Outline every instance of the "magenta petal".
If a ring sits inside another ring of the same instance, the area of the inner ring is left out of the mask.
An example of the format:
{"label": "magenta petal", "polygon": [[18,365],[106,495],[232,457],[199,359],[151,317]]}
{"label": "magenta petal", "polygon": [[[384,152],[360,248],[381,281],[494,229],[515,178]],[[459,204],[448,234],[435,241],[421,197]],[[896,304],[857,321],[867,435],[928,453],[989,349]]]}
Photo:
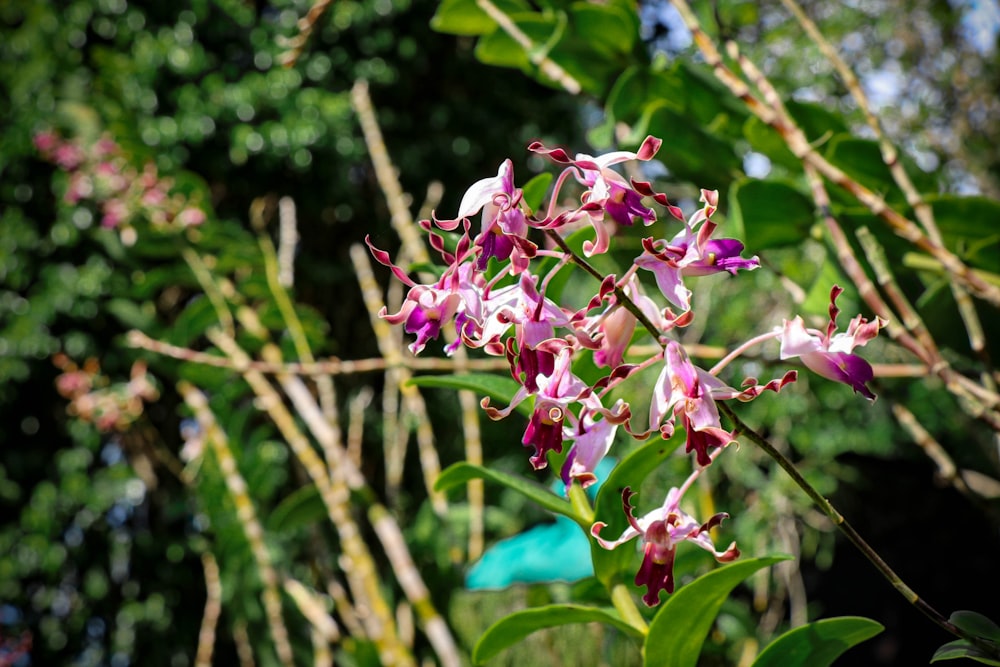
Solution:
{"label": "magenta petal", "polygon": [[854,391],[860,393],[870,400],[875,400],[876,396],[865,384],[874,378],[874,371],[868,362],[858,356],[841,352],[834,353],[812,353],[806,354],[801,357],[805,365],[815,372],[829,379],[843,383],[852,387]]}

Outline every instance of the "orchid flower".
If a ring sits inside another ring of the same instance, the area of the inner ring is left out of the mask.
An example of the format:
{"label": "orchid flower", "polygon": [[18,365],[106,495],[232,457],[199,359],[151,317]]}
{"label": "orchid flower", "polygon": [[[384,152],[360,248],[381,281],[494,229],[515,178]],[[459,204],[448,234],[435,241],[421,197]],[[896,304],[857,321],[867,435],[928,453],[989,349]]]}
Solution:
{"label": "orchid flower", "polygon": [[561,471],[561,478],[567,487],[578,480],[585,489],[598,480],[595,472],[598,465],[607,455],[614,440],[618,427],[628,416],[628,406],[619,398],[608,416],[596,422],[590,413],[585,414],[579,421],[576,429],[568,428],[564,430],[564,439],[575,440]]}
{"label": "orchid flower", "polygon": [[496,176],[479,180],[470,187],[463,196],[456,220],[439,220],[435,218],[435,223],[441,228],[449,231],[455,229],[461,220],[482,211],[481,231],[472,244],[481,249],[475,265],[477,271],[485,271],[491,256],[502,261],[511,259],[512,273],[516,274],[527,268],[530,258],[534,256],[538,246],[527,240],[528,226],[525,214],[521,208],[523,192],[514,186],[512,161],[507,159],[500,166]]}
{"label": "orchid flower", "polygon": [[836,319],[840,311],[836,304],[836,300],[844,290],[836,284],[831,291],[829,313],[830,320],[825,332],[806,328],[800,315],[791,321],[785,320],[780,332],[781,344],[779,356],[783,360],[798,356],[807,368],[826,378],[849,385],[855,391],[874,401],[876,396],[866,384],[874,378],[873,368],[862,358],[851,353],[855,347],[862,346],[877,336],[880,329],[889,323],[878,316],[872,322],[859,315],[852,319],[846,332],[834,334],[837,329]]}
{"label": "orchid flower", "polygon": [[741,390],[730,387],[708,372],[692,364],[682,346],[675,341],[669,341],[664,351],[664,366],[654,386],[649,415],[650,430],[659,429],[664,438],[673,437],[675,420],[679,417],[686,434],[686,453],[695,452],[697,463],[703,467],[711,463],[709,449],[723,447],[734,440],[734,434],[722,428],[716,401],[735,399],[746,402],[766,391],[779,392],[785,385],[797,379],[797,372],[791,371],[762,385],[757,384],[757,378],[745,378]]}
{"label": "orchid flower", "polygon": [[539,142],[534,142],[528,146],[528,150],[544,155],[557,163],[566,165],[571,169],[576,180],[588,188],[582,196],[582,206],[571,216],[561,216],[557,219],[565,222],[578,218],[578,213],[588,213],[596,233],[596,242],[585,241],[583,248],[587,256],[606,252],[609,245],[608,233],[602,223],[605,213],[619,225],[632,226],[636,218],[648,226],[657,220],[655,212],[642,204],[642,197],[651,196],[663,205],[668,205],[666,196],[652,191],[649,183],[640,181],[626,181],[624,177],[612,169],[612,165],[631,160],[647,161],[653,158],[663,142],[660,139],[648,135],[637,152],[615,151],[596,157],[585,154],[578,154],[573,158],[562,148],[547,148]]}
{"label": "orchid flower", "polygon": [[672,303],[686,312],[690,310],[691,290],[684,285],[682,278],[686,276],[702,276],[725,271],[735,275],[739,269],[752,270],[759,267],[758,257],[744,258],[740,256],[745,247],[740,241],[733,239],[712,239],[711,236],[718,226],[710,220],[718,205],[718,191],[703,190],[700,199],[705,205],[686,222],[685,228],[668,241],[654,241],[651,237],[643,240],[644,254],[635,260],[635,265],[653,272],[658,286],[665,297]]}
{"label": "orchid flower", "polygon": [[[411,287],[399,311],[390,315],[384,306],[378,315],[393,325],[403,324],[406,332],[418,336],[408,347],[414,355],[419,354],[429,340],[438,338],[442,326],[455,318],[461,312],[476,312],[481,309],[476,302],[482,289],[483,281],[473,270],[470,263],[456,263],[448,267],[435,284],[417,284],[401,269],[392,263],[387,252],[375,248],[367,237],[365,241],[376,260],[390,268],[397,279]],[[468,239],[465,235],[459,245],[459,257],[467,253]],[[469,322],[467,317],[461,329],[466,329]],[[447,352],[453,352],[453,346],[448,346]]]}
{"label": "orchid flower", "polygon": [[633,515],[631,501],[635,494],[627,486],[622,493],[623,506],[629,525],[619,538],[610,542],[600,537],[600,533],[607,525],[599,521],[592,526],[591,534],[603,548],[611,550],[636,537],[641,537],[643,544],[643,561],[635,577],[635,585],[647,587],[642,600],[650,607],[658,604],[661,589],[671,594],[675,588],[673,569],[677,544],[687,540],[712,553],[719,562],[731,562],[741,554],[733,541],[725,551],[717,552],[708,532],[719,524],[730,515],[719,512],[702,524],[679,508],[679,504],[683,493],[677,488],[671,488],[666,497],[663,506],[638,519]]}
{"label": "orchid flower", "polygon": [[576,417],[568,407],[578,402],[591,411],[607,416],[609,412],[602,407],[599,399],[588,385],[570,371],[572,357],[571,350],[564,340],[552,339],[546,347],[560,348],[556,354],[553,371],[549,374],[539,374],[536,379],[538,391],[532,392],[522,385],[507,408],[499,410],[490,406],[489,397],[482,399],[481,405],[491,419],[497,420],[506,417],[513,409],[530,395],[535,395],[534,410],[522,439],[522,444],[535,448],[530,461],[536,470],[547,467],[546,455],[548,451],[562,452],[564,424],[576,424]]}
{"label": "orchid flower", "polygon": [[[596,366],[614,369],[623,363],[625,353],[630,343],[638,322],[635,315],[621,305],[615,304],[609,312],[593,317],[586,318],[576,326],[590,332],[599,345],[594,351],[593,359]],[[659,332],[665,333],[678,324],[683,325],[683,321],[678,321],[669,310],[662,310],[643,291],[634,273],[622,288],[627,297],[634,303]]]}

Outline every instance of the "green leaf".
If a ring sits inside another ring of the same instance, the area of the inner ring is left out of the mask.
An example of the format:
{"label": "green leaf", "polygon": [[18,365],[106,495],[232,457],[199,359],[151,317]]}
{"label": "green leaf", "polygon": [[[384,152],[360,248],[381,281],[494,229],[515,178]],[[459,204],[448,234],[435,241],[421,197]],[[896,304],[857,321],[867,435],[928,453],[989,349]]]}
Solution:
{"label": "green leaf", "polygon": [[815,219],[813,202],[788,182],[774,180],[742,179],[735,184],[729,196],[730,215],[741,223],[745,240],[751,252],[782,246],[800,243],[808,237],[809,231]]}
{"label": "green leaf", "polygon": [[[859,139],[847,134],[838,134],[832,138],[825,152],[825,157],[833,164],[841,168],[853,179],[884,198],[891,204],[905,205],[905,197],[897,186],[889,169],[884,162],[878,143],[873,140]],[[918,168],[905,155],[899,158],[918,191],[925,192],[936,190],[935,179]]]}
{"label": "green leaf", "polygon": [[[533,68],[529,54],[516,40],[503,30],[496,30],[480,39],[475,50],[475,57],[485,64],[496,66],[519,68],[531,74]],[[542,47],[550,43],[550,39],[559,26],[555,16],[546,16],[528,11],[521,11],[509,15],[511,19],[531,41],[535,48]]]}
{"label": "green leaf", "polygon": [[939,661],[965,658],[973,660],[984,664],[997,666],[1000,665],[1000,660],[986,654],[981,650],[966,640],[956,640],[939,647],[930,660],[931,663]]}
{"label": "green leaf", "polygon": [[974,611],[964,610],[960,610],[950,614],[949,621],[959,628],[976,636],[993,641],[1000,641],[1000,627],[993,621],[987,617]]}
{"label": "green leaf", "polygon": [[695,667],[703,644],[723,603],[734,588],[758,570],[793,557],[785,555],[776,555],[733,563],[703,575],[672,594],[650,623],[644,651],[644,664],[649,667],[661,667],[666,664],[675,667]]}
{"label": "green leaf", "polygon": [[318,492],[313,484],[301,487],[283,499],[271,512],[267,519],[266,524],[268,532],[283,532],[290,531],[302,526],[309,525],[324,520],[327,515],[326,509]]}
{"label": "green leaf", "polygon": [[[616,465],[599,491],[595,505],[595,518],[606,524],[601,535],[613,540],[623,532],[628,523],[622,507],[622,492],[627,485],[636,491],[648,475],[658,468],[674,451],[685,438],[683,429],[679,429],[670,440],[664,440],[658,433]],[[634,549],[620,548],[608,551],[592,540],[592,556],[596,577],[606,584],[610,583],[618,573],[628,568],[635,554]]]}
{"label": "green leaf", "polygon": [[619,76],[609,93],[605,107],[607,114],[612,122],[634,123],[641,116],[644,105],[653,100],[667,104],[679,112],[683,110],[682,91],[682,80],[671,71],[653,71],[647,66],[633,66]]}
{"label": "green leaf", "polygon": [[[518,383],[508,376],[482,373],[472,374],[438,375],[424,375],[411,378],[407,384],[423,387],[457,389],[467,389],[509,405],[520,387]],[[524,401],[514,409],[529,417],[532,412],[531,401]]]}
{"label": "green leaf", "polygon": [[839,617],[816,621],[788,631],[773,641],[759,654],[751,667],[827,667],[842,654],[850,648],[880,633],[885,628],[880,624],[864,617]]}
{"label": "green leaf", "polygon": [[573,604],[555,604],[516,612],[502,619],[487,629],[474,648],[472,658],[474,664],[481,664],[538,630],[569,624],[599,622],[612,626],[630,635],[641,636],[636,629],[621,619],[617,612],[612,609],[605,609]]}
{"label": "green leaf", "polygon": [[[497,28],[496,22],[487,15],[477,4],[474,0],[444,0],[438,7],[430,22],[431,28],[440,32],[458,35],[475,36],[489,34]],[[515,12],[521,12],[529,9],[528,4],[515,0],[494,0],[494,4],[503,12],[508,15]]]}
{"label": "green leaf", "polygon": [[588,2],[576,2],[570,8],[571,26],[578,37],[593,47],[611,55],[624,55],[630,52],[638,37],[638,33],[628,14],[622,7],[608,4],[599,5]]}
{"label": "green leaf", "polygon": [[845,123],[842,115],[832,112],[825,106],[813,103],[788,100],[785,104],[788,111],[805,135],[809,142],[820,142],[831,137],[836,134],[846,133],[850,130]]}
{"label": "green leaf", "polygon": [[435,482],[435,490],[444,491],[464,484],[473,479],[483,479],[498,483],[518,493],[535,502],[544,509],[567,517],[589,530],[589,524],[584,518],[577,515],[572,506],[568,501],[554,494],[546,487],[532,481],[503,472],[464,462],[459,462],[443,470]]}
{"label": "green leaf", "polygon": [[549,187],[554,177],[551,172],[543,172],[538,174],[528,181],[522,188],[524,202],[529,207],[531,211],[537,211],[541,206],[544,200]]}
{"label": "green leaf", "polygon": [[[648,134],[663,138],[669,149],[658,152],[657,157],[676,177],[695,182],[706,188],[724,190],[734,177],[742,173],[742,162],[735,154],[731,142],[719,137],[719,133],[705,128],[701,121],[675,111],[668,102],[656,101],[646,106],[640,120],[633,128],[633,138],[637,143]],[[721,113],[718,118],[725,117]]]}
{"label": "green leaf", "polygon": [[931,205],[936,223],[944,238],[946,245],[975,267],[995,273],[1000,273],[1000,254],[997,250],[1000,245],[1000,228],[997,223],[1000,219],[1000,202],[984,197],[966,197],[954,195],[936,195],[926,197],[927,203]]}

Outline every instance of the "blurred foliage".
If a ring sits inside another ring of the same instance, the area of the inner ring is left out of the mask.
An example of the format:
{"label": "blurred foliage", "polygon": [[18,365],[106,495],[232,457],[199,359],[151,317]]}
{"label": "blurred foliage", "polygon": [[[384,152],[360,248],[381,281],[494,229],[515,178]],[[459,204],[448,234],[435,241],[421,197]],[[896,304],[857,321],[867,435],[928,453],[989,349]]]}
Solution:
{"label": "blurred foliage", "polygon": [[[816,223],[798,161],[693,59],[664,3],[584,2],[497,2],[584,85],[583,99],[567,96],[469,0],[333,2],[293,68],[278,64],[311,4],[300,0],[249,3],[225,0],[156,5],[114,0],[0,3],[0,169],[0,549],[0,638],[33,632],[32,664],[184,665],[192,662],[205,591],[199,555],[210,551],[219,559],[225,602],[216,664],[235,664],[238,628],[246,628],[261,664],[275,664],[251,553],[215,458],[198,459],[196,484],[185,483],[184,441],[197,440],[170,384],[125,434],[109,435],[66,416],[52,355],[99,359],[105,375],[124,379],[137,356],[146,357],[155,375],[188,379],[207,390],[267,530],[267,548],[288,573],[321,582],[336,561],[337,539],[300,497],[309,484],[244,384],[227,371],[124,351],[120,335],[134,326],[171,344],[201,346],[218,313],[178,251],[195,242],[216,279],[225,279],[291,359],[296,354],[262,273],[263,255],[247,222],[254,200],[271,235],[277,197],[294,199],[302,242],[295,259],[295,309],[315,354],[359,358],[377,356],[347,250],[369,233],[379,247],[396,244],[348,95],[356,78],[368,79],[386,143],[415,210],[432,178],[446,185],[439,210],[452,214],[466,186],[510,155],[520,176],[540,168],[522,149],[531,139],[583,149],[584,126],[594,152],[656,134],[666,137],[658,183],[687,208],[703,186],[729,194],[722,212],[770,268],[733,281],[705,279],[697,297],[722,304],[685,334],[709,344],[729,345],[790,315],[782,277],[804,286],[810,312],[823,314],[830,283],[844,280]],[[925,193],[997,193],[996,54],[984,58],[961,39],[958,13],[942,0],[911,0],[903,4],[874,1],[846,9],[816,1],[806,6],[862,76],[883,71],[907,77],[901,104],[881,107],[890,135],[913,156],[906,165]],[[850,499],[864,482],[868,457],[913,473],[926,488],[932,469],[888,415],[889,399],[909,404],[964,468],[988,468],[987,441],[934,381],[884,380],[875,407],[857,403],[845,388],[803,377],[779,400],[758,400],[740,413],[793,455],[820,492]],[[790,97],[790,111],[830,160],[901,204],[870,140],[857,138],[858,115],[820,57],[775,4],[725,0],[705,22],[719,35],[734,37]],[[68,176],[42,159],[31,138],[46,129],[91,144],[109,133],[136,171],[151,163],[182,194],[204,203],[209,224],[169,234],[138,218],[136,244],[102,225],[98,204],[67,204]],[[489,624],[515,608],[585,600],[607,602],[586,583],[490,593],[463,593],[453,551],[466,537],[468,507],[455,502],[446,521],[431,512],[417,475],[411,472],[396,510],[438,608],[447,611],[467,653]],[[735,516],[725,529],[752,555],[799,549],[805,562],[831,566],[833,536],[773,463],[746,447],[720,462],[726,477],[698,494],[706,509],[717,503]],[[732,664],[745,645],[766,641],[781,629],[788,583],[755,579],[752,597],[729,600],[706,647],[705,664]],[[539,634],[504,656],[510,665],[555,662],[636,664],[636,644],[608,630],[583,626]],[[974,266],[997,273],[996,226],[964,223],[996,217],[995,200],[944,196],[934,201],[949,244]],[[961,369],[976,368],[964,337],[954,334],[954,306],[930,270],[908,270],[903,283]],[[490,538],[511,536],[549,517],[512,491],[487,486],[486,527]],[[902,531],[921,549],[928,523],[961,541],[982,519],[948,495],[952,517],[908,516],[906,503],[885,513],[920,526]],[[488,468],[523,475],[525,467],[515,424],[484,424]],[[427,389],[431,415],[445,463],[463,457],[451,391]],[[949,603],[972,572],[988,572],[981,559],[967,554],[965,566],[927,576]],[[366,419],[364,466],[367,479],[381,479],[381,421],[372,409]],[[640,498],[649,501],[685,468],[677,456],[648,477]],[[836,209],[850,226],[872,225],[871,217],[834,192]],[[679,581],[706,570],[711,559],[680,554]],[[295,648],[308,647],[307,622],[290,612],[287,619]],[[343,664],[368,664],[370,646],[344,647]],[[893,236],[879,236],[897,267],[907,250]],[[905,361],[891,346],[871,345],[870,359]],[[733,375],[768,376],[764,360],[730,370]],[[656,374],[638,375],[628,391],[643,397]],[[766,181],[747,166],[754,157],[767,156]],[[341,397],[353,394],[363,380],[338,379]],[[634,257],[639,231],[618,239]],[[750,610],[767,609],[769,628],[757,623]],[[846,312],[860,307],[856,293],[841,302]],[[642,447],[622,439],[620,458]],[[245,336],[239,342],[254,353],[262,342]],[[994,311],[988,341],[1000,344]]]}
{"label": "blurred foliage", "polygon": [[[194,496],[163,465],[181,450],[180,422],[172,387],[128,435],[102,435],[86,424],[67,420],[50,357],[59,350],[79,361],[98,356],[107,374],[124,374],[135,357],[116,344],[121,333],[134,326],[178,344],[194,343],[214,316],[176,252],[183,243],[137,220],[140,243],[128,247],[113,230],[101,228],[99,207],[65,205],[66,175],[43,162],[31,137],[49,129],[87,144],[108,132],[139,171],[148,160],[174,183],[174,190],[203,197],[212,217],[200,240],[223,272],[243,269],[243,294],[260,299],[267,289],[245,271],[261,265],[256,242],[245,225],[253,198],[291,196],[297,204],[299,233],[306,239],[296,259],[298,297],[318,309],[300,312],[316,352],[373,357],[375,341],[357,321],[365,315],[347,258],[347,248],[366,234],[385,236],[388,218],[349,102],[349,89],[357,77],[367,77],[390,152],[418,204],[431,174],[446,184],[442,207],[453,209],[469,173],[490,171],[512,148],[558,129],[559,137],[572,137],[571,105],[519,77],[485,71],[457,44],[430,37],[431,2],[338,2],[320,23],[294,69],[276,63],[310,3],[189,2],[167,5],[88,0],[82,2],[0,3],[0,202],[0,477],[3,555],[0,559],[0,634],[8,638],[27,628],[34,632],[33,664],[187,664],[193,656],[204,593],[198,557],[210,529],[229,595],[240,590],[247,620],[262,624],[257,582],[233,583],[253,572],[219,476],[208,469]],[[212,404],[224,414],[241,468],[262,507],[274,506],[292,488],[286,452],[255,417],[246,387],[211,369],[185,367],[179,371],[213,390]],[[274,544],[293,559],[307,531],[299,528]],[[220,664],[236,657],[231,638],[220,643]],[[154,371],[176,376],[177,364],[155,358]]]}

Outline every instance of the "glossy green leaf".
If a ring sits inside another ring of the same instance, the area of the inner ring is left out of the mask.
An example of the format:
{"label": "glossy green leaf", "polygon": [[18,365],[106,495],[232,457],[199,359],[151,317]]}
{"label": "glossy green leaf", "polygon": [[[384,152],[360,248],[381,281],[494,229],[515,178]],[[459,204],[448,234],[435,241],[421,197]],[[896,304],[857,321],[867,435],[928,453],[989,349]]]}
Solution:
{"label": "glossy green leaf", "polygon": [[759,655],[751,667],[827,667],[842,654],[852,647],[880,633],[885,628],[880,624],[864,617],[840,617],[819,620],[788,631],[773,641]]}
{"label": "glossy green leaf", "polygon": [[742,179],[735,184],[729,194],[730,216],[741,230],[751,253],[771,248],[800,243],[807,238],[815,218],[813,202],[792,185],[783,181],[774,180]]}
{"label": "glossy green leaf", "polygon": [[[480,38],[475,50],[476,57],[485,64],[494,66],[520,68],[528,73],[533,67],[529,53],[505,31],[498,30]],[[527,10],[509,15],[511,19],[533,43],[535,49],[544,48],[551,43],[552,36],[559,26],[555,17],[541,15]]]}
{"label": "glossy green leaf", "polygon": [[533,211],[538,211],[544,201],[549,188],[554,178],[552,172],[542,172],[530,179],[522,188],[523,196],[525,204]]}
{"label": "glossy green leaf", "polygon": [[481,664],[538,630],[570,624],[598,622],[610,625],[633,636],[641,636],[637,630],[622,620],[615,610],[572,604],[555,604],[516,612],[502,619],[487,629],[474,648],[472,658],[474,664]]}
{"label": "glossy green leaf", "polygon": [[670,71],[654,71],[647,66],[633,66],[619,76],[608,95],[605,107],[607,114],[614,121],[631,124],[639,119],[646,104],[653,101],[667,104],[679,112],[683,110],[682,91],[682,80]]}
{"label": "glossy green leaf", "polygon": [[[839,167],[857,182],[878,194],[891,204],[901,205],[905,204],[905,198],[895,182],[889,169],[884,162],[877,142],[873,140],[860,139],[847,134],[838,134],[831,139],[825,151],[825,157],[833,164]],[[901,155],[900,159],[917,190],[923,192],[937,190],[934,178],[913,165],[911,160]]]}
{"label": "glossy green leaf", "polygon": [[1000,273],[1000,207],[1000,201],[983,197],[966,197],[954,195],[937,195],[927,197],[926,201],[931,205],[936,223],[944,238],[946,245],[975,267],[995,273]]}
{"label": "glossy green leaf", "polygon": [[611,4],[594,4],[590,2],[577,2],[570,7],[570,24],[578,37],[595,48],[610,54],[627,54],[633,47],[638,37],[638,32],[628,13],[622,7]]}
{"label": "glossy green leaf", "polygon": [[[475,36],[489,34],[497,28],[497,23],[481,9],[474,0],[443,0],[431,20],[430,25],[436,31],[458,35]],[[526,3],[515,0],[494,0],[494,4],[502,11],[507,14],[526,11],[530,8]]]}
{"label": "glossy green leaf", "polygon": [[675,667],[695,667],[703,644],[723,603],[735,587],[760,569],[791,558],[785,554],[746,560],[730,564],[708,573],[683,586],[669,597],[651,622],[644,650],[644,664],[648,667],[661,667],[666,664]]}
{"label": "glossy green leaf", "polygon": [[[511,403],[520,386],[517,382],[507,375],[480,373],[441,375],[424,375],[411,378],[407,383],[415,386],[431,388],[445,388],[459,390],[464,389],[471,390],[482,396],[487,396],[506,405]],[[531,401],[524,401],[514,409],[530,417],[532,410]]]}
{"label": "glossy green leaf", "polygon": [[484,479],[500,484],[530,499],[546,510],[568,517],[582,526],[589,528],[586,521],[576,513],[568,501],[556,495],[548,488],[530,480],[499,471],[463,462],[459,462],[443,470],[435,482],[435,490],[444,491],[464,484],[473,479]]}
{"label": "glossy green leaf", "polygon": [[735,155],[731,142],[719,137],[720,133],[704,126],[698,120],[677,112],[666,102],[658,101],[646,107],[642,117],[633,128],[633,137],[637,142],[649,134],[663,138],[666,147],[657,154],[657,158],[677,177],[699,183],[702,187],[723,190],[742,170],[742,161]]}
{"label": "glossy green leaf", "polygon": [[[595,519],[606,524],[601,535],[607,539],[616,539],[627,526],[627,519],[623,511],[622,492],[627,485],[636,491],[648,475],[661,466],[685,439],[683,428],[678,430],[671,440],[665,440],[657,433],[641,446],[623,459],[611,472],[598,493],[595,505]],[[592,540],[592,555],[596,577],[604,583],[610,583],[616,575],[629,567],[635,555],[635,549],[622,547],[611,550],[605,549]]]}
{"label": "glossy green leaf", "polygon": [[510,18],[531,42],[532,46],[528,51],[504,30],[497,30],[480,38],[475,49],[475,56],[483,63],[496,66],[517,68],[545,85],[559,89],[563,89],[563,84],[549,78],[537,64],[540,58],[546,58],[557,64],[587,92],[603,97],[612,84],[623,65],[615,55],[594,50],[588,42],[573,33],[566,14],[559,12],[544,15],[530,12],[511,13]]}
{"label": "glossy green leaf", "polygon": [[930,660],[931,663],[946,660],[950,660],[964,658],[976,661],[987,665],[1000,666],[1000,661],[994,656],[987,655],[982,650],[965,640],[956,640],[939,647]]}
{"label": "glossy green leaf", "polygon": [[949,621],[963,630],[979,637],[996,642],[1000,640],[1000,627],[994,621],[987,617],[974,611],[964,610],[960,610],[950,614]]}
{"label": "glossy green leaf", "polygon": [[299,527],[315,523],[324,520],[327,515],[326,509],[318,492],[313,484],[301,487],[283,499],[271,512],[267,519],[266,525],[269,531],[282,532],[291,531]]}
{"label": "glossy green leaf", "polygon": [[837,134],[844,133],[849,131],[842,115],[831,111],[828,107],[814,103],[789,100],[784,103],[787,110],[810,142],[821,142]]}

